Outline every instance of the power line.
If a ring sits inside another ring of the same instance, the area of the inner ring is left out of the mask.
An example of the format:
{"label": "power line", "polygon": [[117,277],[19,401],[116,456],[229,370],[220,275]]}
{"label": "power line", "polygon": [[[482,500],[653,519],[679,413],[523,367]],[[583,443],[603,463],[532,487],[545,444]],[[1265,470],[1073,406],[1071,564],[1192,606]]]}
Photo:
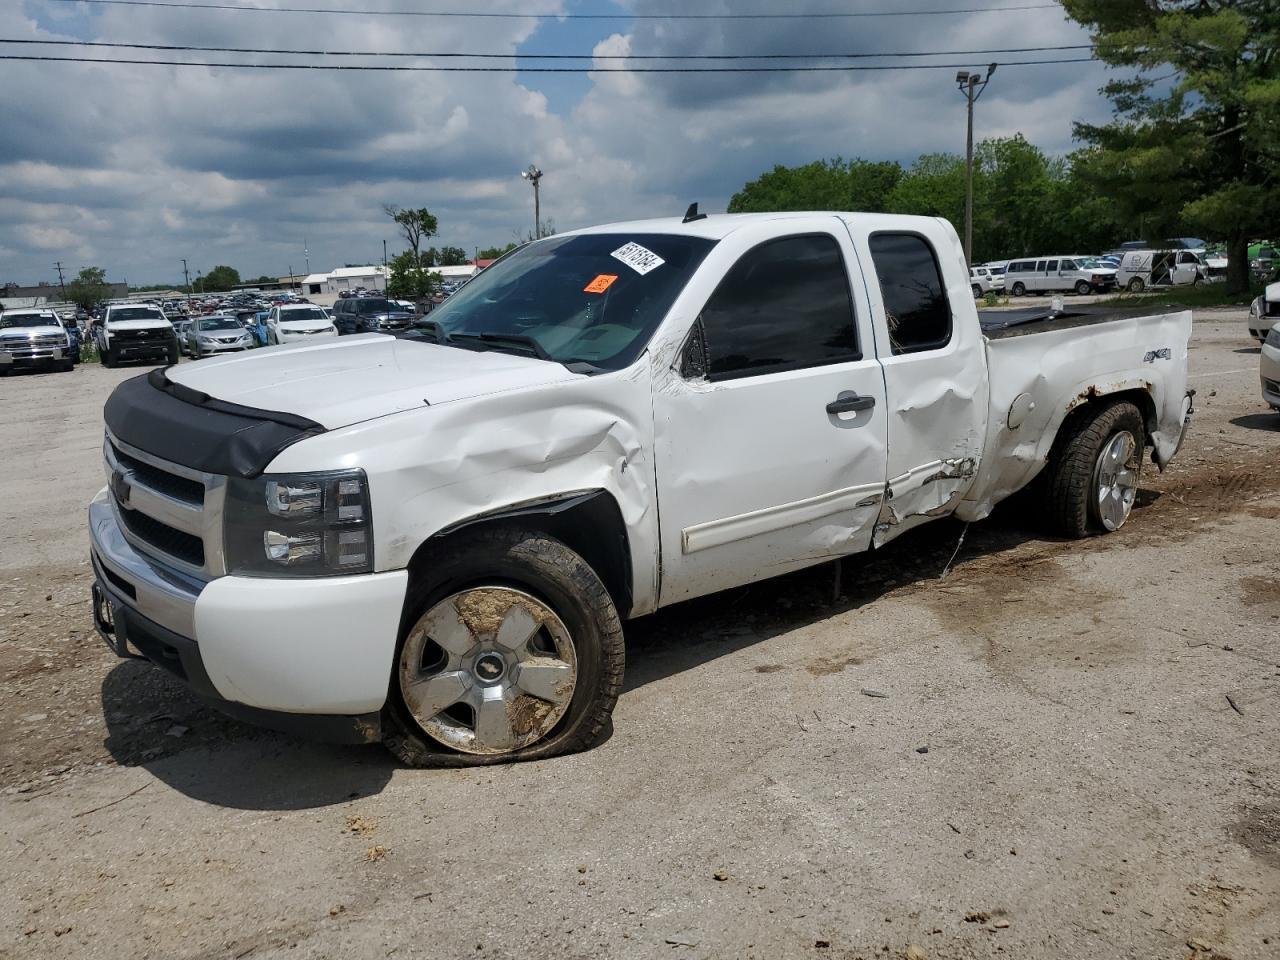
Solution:
{"label": "power line", "polygon": [[123,6],[242,11],[260,13],[298,13],[371,16],[507,19],[601,20],[606,21],[651,20],[750,20],[845,19],[875,17],[944,16],[991,12],[1006,12],[1058,8],[1058,3],[1033,3],[999,6],[985,6],[956,9],[886,10],[847,12],[687,14],[575,13],[539,13],[483,12],[459,10],[369,10],[349,8],[263,7],[229,3],[192,3],[181,0],[52,0],[57,2]]}
{"label": "power line", "polygon": [[31,39],[0,39],[0,44],[114,48],[185,52],[212,52],[250,54],[295,55],[353,57],[377,57],[554,60],[618,60],[627,61],[674,60],[678,61],[697,60],[729,61],[748,60],[808,60],[898,58],[918,58],[942,56],[985,56],[995,54],[1057,52],[1095,49],[1093,44],[1083,44],[993,49],[902,52],[721,54],[556,54],[437,52],[254,48],[73,40]]}
{"label": "power line", "polygon": [[[470,66],[439,66],[393,65],[239,63],[229,62],[151,60],[0,54],[0,61],[49,62],[279,70],[463,73],[492,73],[499,74],[532,73],[562,74],[579,73],[698,74],[737,74],[886,71],[924,69],[954,69],[970,67],[969,63],[926,64],[748,67],[599,67],[589,65],[560,67]],[[1084,57],[1024,61],[1000,62],[1002,67],[1032,66],[1095,62],[1098,58]]]}

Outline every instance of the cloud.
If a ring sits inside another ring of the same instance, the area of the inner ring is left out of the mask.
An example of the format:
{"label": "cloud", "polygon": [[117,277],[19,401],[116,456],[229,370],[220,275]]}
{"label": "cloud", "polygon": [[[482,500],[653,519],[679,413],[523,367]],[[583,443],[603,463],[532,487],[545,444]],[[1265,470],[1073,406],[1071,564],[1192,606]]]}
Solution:
{"label": "cloud", "polygon": [[[312,270],[378,258],[387,239],[392,253],[402,246],[381,207],[428,205],[441,221],[440,243],[472,248],[504,243],[532,228],[532,197],[517,172],[533,160],[544,169],[543,210],[562,229],[609,220],[675,214],[694,198],[715,211],[746,181],[774,165],[837,155],[910,161],[917,153],[963,149],[964,109],[950,70],[851,73],[684,75],[593,72],[577,102],[550,101],[536,75],[283,71],[7,62],[0,65],[0,237],[4,237],[3,280],[46,280],[51,258],[104,266],[111,276],[163,283],[179,276],[181,256],[202,269],[228,262],[247,275],[302,270],[305,240]],[[538,28],[537,20],[295,15],[118,7],[81,8],[29,0],[5,30],[9,36],[271,48],[511,53],[507,66]],[[1083,42],[1083,33],[1054,10],[932,18],[926,26],[904,17],[831,21],[606,21],[580,26],[601,67],[619,65],[608,54],[839,52],[1032,46]],[[1002,67],[977,108],[980,136],[1019,132],[1052,153],[1070,150],[1070,120],[1104,118],[1102,67],[1072,64],[1053,67]],[[141,51],[52,49],[50,55],[146,57]],[[671,10],[671,0],[634,0],[636,14]],[[263,54],[240,57],[253,62],[312,62],[314,58]],[[827,0],[794,0],[788,10],[831,9]],[[617,10],[608,0],[583,0],[574,11]],[[524,11],[518,0],[492,0],[485,10]],[[383,0],[414,10],[415,0]],[[459,62],[405,58],[408,64]],[[960,57],[981,67],[987,56]],[[564,11],[568,0],[541,6]]]}

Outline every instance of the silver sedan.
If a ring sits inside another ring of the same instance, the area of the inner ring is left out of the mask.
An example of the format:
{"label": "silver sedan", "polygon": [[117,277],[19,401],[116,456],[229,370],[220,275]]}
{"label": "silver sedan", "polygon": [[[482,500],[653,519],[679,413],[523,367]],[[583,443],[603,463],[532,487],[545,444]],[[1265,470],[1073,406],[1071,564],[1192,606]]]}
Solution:
{"label": "silver sedan", "polygon": [[200,318],[190,323],[186,335],[187,350],[194,359],[220,353],[248,350],[253,345],[252,336],[234,316],[215,315]]}

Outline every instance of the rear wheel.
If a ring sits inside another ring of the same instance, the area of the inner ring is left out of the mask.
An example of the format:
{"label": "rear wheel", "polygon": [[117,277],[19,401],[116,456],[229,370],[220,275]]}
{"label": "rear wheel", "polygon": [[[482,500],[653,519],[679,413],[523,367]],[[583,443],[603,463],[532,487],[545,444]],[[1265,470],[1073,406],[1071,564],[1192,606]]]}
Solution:
{"label": "rear wheel", "polygon": [[1128,291],[1132,293],[1139,293],[1143,291],[1145,287],[1145,281],[1140,277],[1134,277],[1128,282],[1127,287]]}
{"label": "rear wheel", "polygon": [[608,733],[610,716],[621,687],[624,659],[621,622],[607,590],[584,559],[555,538],[533,530],[505,529],[480,532],[463,538],[431,560],[428,578],[411,587],[406,631],[401,640],[385,714],[385,746],[411,766],[467,766],[542,758],[595,746]]}
{"label": "rear wheel", "polygon": [[1051,524],[1060,535],[1074,538],[1117,531],[1128,520],[1137,495],[1145,446],[1145,425],[1141,412],[1134,404],[1119,400],[1094,413],[1087,410],[1063,427],[1051,453],[1046,480],[1047,513]]}
{"label": "rear wheel", "polygon": [[1016,297],[1021,297],[1025,295],[1026,291],[1025,285],[1021,282],[1015,282],[1012,287],[1011,290],[1012,295]]}

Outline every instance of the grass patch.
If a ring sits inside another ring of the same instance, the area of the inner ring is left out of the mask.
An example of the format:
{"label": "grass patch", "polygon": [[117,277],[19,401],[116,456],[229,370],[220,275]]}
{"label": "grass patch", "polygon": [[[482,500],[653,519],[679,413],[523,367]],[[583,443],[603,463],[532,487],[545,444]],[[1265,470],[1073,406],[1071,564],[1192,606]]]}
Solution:
{"label": "grass patch", "polygon": [[1183,286],[1153,294],[1149,293],[1136,294],[1122,293],[1103,302],[1112,305],[1132,306],[1141,305],[1166,305],[1196,308],[1241,306],[1247,307],[1264,291],[1261,285],[1251,286],[1247,293],[1229,293],[1224,283],[1208,283],[1194,286]]}

